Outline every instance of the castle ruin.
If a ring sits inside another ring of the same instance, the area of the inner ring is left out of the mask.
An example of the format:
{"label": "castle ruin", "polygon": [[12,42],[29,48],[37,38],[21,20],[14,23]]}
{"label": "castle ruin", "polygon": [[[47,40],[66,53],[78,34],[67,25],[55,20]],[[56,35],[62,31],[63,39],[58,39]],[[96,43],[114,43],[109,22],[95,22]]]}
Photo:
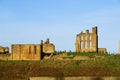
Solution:
{"label": "castle ruin", "polygon": [[[51,57],[55,51],[55,45],[51,43],[50,42],[48,38],[47,39],[44,43],[42,39],[40,44],[12,44],[11,49],[10,59],[8,56],[6,59],[7,60],[42,60],[42,59]],[[83,52],[88,53],[107,53],[107,49],[105,48],[98,48],[98,34],[97,27],[93,27],[92,30],[92,32],[88,32],[90,31],[88,30],[87,29],[85,33],[82,32],[78,34],[77,33],[75,45],[76,49],[76,52],[81,53],[85,53]],[[1,47],[0,45],[0,53],[9,53],[9,48],[7,47]],[[120,47],[119,48],[119,54],[120,52]],[[118,45],[120,46],[120,44]],[[54,56],[53,58],[55,58]],[[3,59],[2,57],[1,59]]]}
{"label": "castle ruin", "polygon": [[54,44],[50,43],[49,44],[49,39],[47,39],[47,40],[44,44],[42,39],[41,41],[41,44],[12,44],[11,48],[12,47],[11,61],[12,60],[41,60],[43,58],[44,54],[49,53],[54,53],[55,49],[55,48]]}
{"label": "castle ruin", "polygon": [[80,32],[82,33],[77,34],[76,39],[75,48],[76,46],[76,52],[82,52],[80,53],[87,52],[100,53],[106,53],[107,52],[106,48],[98,48],[98,32],[97,34],[98,30],[97,32],[97,27],[93,27],[92,30],[91,34],[88,29],[87,31],[86,29],[86,33]]}
{"label": "castle ruin", "polygon": [[5,53],[9,53],[9,48],[8,47],[4,47],[0,46],[0,53],[7,54]]}

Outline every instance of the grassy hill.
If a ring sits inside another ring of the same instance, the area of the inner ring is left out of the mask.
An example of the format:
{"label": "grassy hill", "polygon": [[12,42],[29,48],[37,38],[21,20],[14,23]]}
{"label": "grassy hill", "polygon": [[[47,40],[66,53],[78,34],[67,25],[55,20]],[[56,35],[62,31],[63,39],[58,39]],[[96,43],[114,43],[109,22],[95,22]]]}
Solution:
{"label": "grassy hill", "polygon": [[[78,56],[87,56],[91,59],[89,60],[50,60],[32,61],[8,61],[0,60],[0,80],[15,80],[19,78],[20,79],[26,79],[27,77],[48,76],[53,76],[57,77],[66,76],[120,76],[120,55],[109,54],[105,54],[89,53],[67,53],[68,57],[69,55],[73,55],[73,57]],[[55,53],[58,54],[63,54],[61,53]]]}

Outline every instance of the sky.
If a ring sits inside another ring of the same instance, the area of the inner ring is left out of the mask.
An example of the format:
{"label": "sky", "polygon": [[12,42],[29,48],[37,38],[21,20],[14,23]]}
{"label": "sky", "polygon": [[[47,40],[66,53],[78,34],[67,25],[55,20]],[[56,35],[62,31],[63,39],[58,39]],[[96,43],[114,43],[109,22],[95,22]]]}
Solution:
{"label": "sky", "polygon": [[75,51],[75,45],[76,35],[80,33],[81,31],[85,32],[86,28],[90,30],[90,32],[92,31],[92,27],[97,26],[98,28],[98,47],[101,48],[107,48],[107,51],[111,53],[118,53],[118,43],[120,39],[120,35],[119,37],[120,31],[120,0],[0,0],[0,46],[6,46],[11,47],[12,44],[39,44],[41,40],[46,40],[46,38],[49,38],[51,43],[54,43],[56,51],[65,51],[63,50],[70,51]]}

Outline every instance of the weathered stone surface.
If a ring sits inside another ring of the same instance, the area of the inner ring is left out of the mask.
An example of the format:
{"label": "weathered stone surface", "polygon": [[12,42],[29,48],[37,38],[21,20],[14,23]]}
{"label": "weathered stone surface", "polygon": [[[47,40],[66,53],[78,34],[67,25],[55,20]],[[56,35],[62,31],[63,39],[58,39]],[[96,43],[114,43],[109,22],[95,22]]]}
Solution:
{"label": "weathered stone surface", "polygon": [[45,43],[43,45],[43,52],[46,53],[54,53],[55,51],[55,46],[51,43],[49,43],[49,39],[47,39]]}
{"label": "weathered stone surface", "polygon": [[105,48],[98,48],[98,53],[107,53],[107,49]]}
{"label": "weathered stone surface", "polygon": [[8,47],[4,47],[0,46],[0,53],[9,53],[9,48]]}
{"label": "weathered stone surface", "polygon": [[[86,33],[81,32],[81,33],[77,34],[77,36],[76,36],[76,43],[75,42],[76,52],[94,52],[94,53],[98,53],[100,51],[100,52],[103,52],[106,53],[107,50],[105,48],[100,48],[100,49],[98,49],[98,34],[97,34],[97,27],[94,27],[92,28],[92,32],[90,33],[89,30],[86,30]],[[100,50],[98,51],[98,50]]]}
{"label": "weathered stone surface", "polygon": [[12,47],[12,52],[11,59],[14,60],[41,60],[41,46],[38,44],[13,44]]}
{"label": "weathered stone surface", "polygon": [[86,30],[86,33],[81,32],[80,34],[77,34],[76,39],[76,45],[75,43],[76,47],[76,52],[97,52],[98,48],[97,50],[98,46],[98,38],[97,31],[97,27],[93,27],[92,29],[92,33],[89,33],[89,30]]}
{"label": "weathered stone surface", "polygon": [[53,44],[49,43],[49,39],[47,39],[47,40],[43,45],[43,41],[41,39],[41,44],[14,44],[10,47],[12,48],[11,60],[41,60],[43,57],[43,53],[53,53],[55,50],[55,46]]}
{"label": "weathered stone surface", "polygon": [[91,59],[87,56],[77,56],[72,59],[74,60],[89,60]]}

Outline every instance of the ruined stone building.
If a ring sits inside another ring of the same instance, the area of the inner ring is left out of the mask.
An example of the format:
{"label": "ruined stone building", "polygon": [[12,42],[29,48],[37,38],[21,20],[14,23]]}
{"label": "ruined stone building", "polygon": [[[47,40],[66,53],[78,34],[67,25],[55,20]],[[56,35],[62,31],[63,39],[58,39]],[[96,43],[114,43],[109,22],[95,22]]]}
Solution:
{"label": "ruined stone building", "polygon": [[99,53],[97,52],[102,53],[106,53],[107,52],[106,48],[98,48],[98,32],[97,34],[98,30],[97,32],[97,27],[94,27],[93,26],[92,31],[90,34],[89,30],[85,30],[87,31],[84,33],[82,32],[78,34],[77,33],[75,46],[76,48],[76,52],[90,52]]}
{"label": "ruined stone building", "polygon": [[40,41],[42,42],[40,43],[44,45],[41,47],[43,47],[42,51],[44,52],[42,53],[54,53],[55,51],[55,46],[49,42],[49,39],[48,39],[43,43],[43,41]]}
{"label": "ruined stone building", "polygon": [[7,54],[5,53],[9,53],[9,48],[8,47],[4,47],[0,46],[0,53]]}
{"label": "ruined stone building", "polygon": [[47,40],[44,44],[43,41],[44,40],[41,40],[41,44],[14,44],[11,46],[12,48],[11,60],[41,60],[42,59],[44,54],[47,53],[54,53],[55,49],[55,48],[54,44],[50,43],[48,38]]}

